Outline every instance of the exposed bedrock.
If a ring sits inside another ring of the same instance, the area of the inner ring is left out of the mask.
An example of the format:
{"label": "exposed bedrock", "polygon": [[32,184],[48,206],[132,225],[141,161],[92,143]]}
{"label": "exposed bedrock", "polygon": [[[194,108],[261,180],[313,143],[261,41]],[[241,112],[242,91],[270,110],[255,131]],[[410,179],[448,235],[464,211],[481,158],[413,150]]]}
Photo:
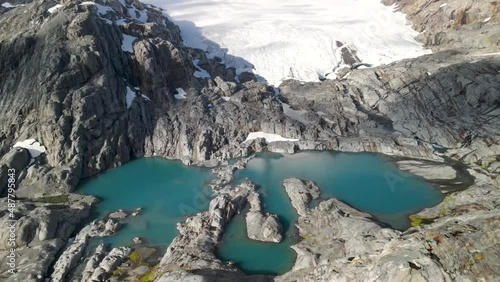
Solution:
{"label": "exposed bedrock", "polygon": [[335,199],[324,201],[317,207],[300,216],[297,225],[302,241],[292,247],[298,256],[293,269],[287,274],[277,277],[275,281],[494,281],[499,274],[497,266],[499,260],[498,249],[500,237],[498,230],[500,226],[500,213],[496,207],[500,198],[500,189],[491,190],[488,178],[472,172],[480,181],[466,191],[452,194],[441,204],[411,217],[414,227],[405,232],[401,232],[382,227],[369,216]]}
{"label": "exposed bedrock", "polygon": [[279,220],[278,216],[263,212],[259,196],[255,189],[256,189],[254,185],[252,190],[247,197],[248,204],[250,205],[249,210],[247,211],[245,219],[246,219],[247,233],[249,238],[255,240],[267,242],[272,242],[277,243],[281,242],[283,237],[282,232],[283,232],[281,224]]}
{"label": "exposed bedrock", "polygon": [[284,179],[283,185],[292,205],[300,216],[306,216],[309,210],[308,208],[309,204],[312,200],[317,199],[321,193],[318,187],[312,182],[308,182],[295,178]]}
{"label": "exposed bedrock", "polygon": [[[49,266],[56,260],[56,256],[63,248],[79,222],[89,216],[91,205],[97,200],[93,197],[71,194],[63,197],[57,196],[39,198],[35,201],[18,200],[12,218],[10,216],[9,202],[3,197],[0,202],[1,210],[0,229],[0,264],[0,276],[9,277],[10,281],[43,281]],[[18,256],[16,261],[17,273],[13,274],[8,272],[10,268],[7,263],[9,259],[7,255],[11,247],[7,244],[12,237],[9,227],[14,223],[15,233],[16,255]]]}
{"label": "exposed bedrock", "polygon": [[414,143],[423,146],[430,145],[435,152],[441,149],[467,147],[476,141],[482,140],[488,143],[487,147],[497,145],[500,109],[498,105],[500,98],[500,59],[496,56],[470,63],[473,57],[454,52],[444,52],[403,61],[372,69],[352,70],[347,78],[336,81],[327,81],[319,83],[301,83],[293,80],[284,82],[280,87],[280,93],[290,105],[308,112],[305,117],[311,124],[317,124],[329,127],[340,136],[393,136],[395,140],[399,136],[414,138]]}
{"label": "exposed bedrock", "polygon": [[210,202],[209,210],[188,218],[185,222],[179,223],[177,227],[179,231],[180,235],[175,238],[168,248],[159,265],[156,274],[157,281],[165,282],[168,281],[196,281],[197,278],[203,281],[228,281],[241,279],[241,281],[254,281],[252,278],[256,281],[268,281],[265,276],[251,276],[247,277],[234,266],[234,264],[220,261],[215,255],[215,248],[222,238],[225,226],[231,219],[235,213],[241,212],[247,203],[248,197],[251,193],[255,191],[255,186],[252,182],[246,181],[237,186],[226,193],[219,194]]}
{"label": "exposed bedrock", "polygon": [[413,28],[420,33],[416,38],[434,51],[451,49],[458,50],[462,50],[473,53],[491,53],[500,51],[500,30],[497,28],[500,23],[500,5],[495,1],[459,0],[440,0],[436,1],[420,0],[381,0],[385,5],[397,4],[397,10],[405,13]]}

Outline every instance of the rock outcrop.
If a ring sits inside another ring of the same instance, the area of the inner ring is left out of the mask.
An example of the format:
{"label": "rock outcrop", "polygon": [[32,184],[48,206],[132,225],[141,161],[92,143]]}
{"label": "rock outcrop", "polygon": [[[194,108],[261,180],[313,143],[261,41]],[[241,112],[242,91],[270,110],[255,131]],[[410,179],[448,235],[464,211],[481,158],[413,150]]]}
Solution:
{"label": "rock outcrop", "polygon": [[[240,280],[251,279],[251,277],[247,277],[231,263],[221,261],[215,255],[215,248],[222,238],[225,226],[231,219],[235,213],[240,213],[247,203],[247,198],[252,191],[255,191],[255,185],[248,181],[237,186],[227,193],[222,193],[215,197],[210,203],[208,211],[196,215],[189,218],[184,222],[177,225],[180,235],[175,238],[168,248],[158,267],[156,281],[164,282],[169,281],[194,281],[201,279],[208,281],[219,281],[214,279]],[[266,276],[256,276],[252,278],[263,281],[267,281]]]}
{"label": "rock outcrop", "polygon": [[290,178],[284,180],[283,185],[292,205],[297,212],[299,216],[306,216],[309,210],[308,206],[311,201],[318,198],[320,194],[319,188],[312,182],[306,182],[296,178]]}
{"label": "rock outcrop", "polygon": [[281,224],[277,215],[265,214],[263,213],[261,203],[259,198],[259,194],[255,190],[255,185],[252,190],[247,197],[247,200],[250,206],[250,207],[246,214],[246,223],[248,238],[258,241],[280,243],[283,237],[282,234],[282,228]]}
{"label": "rock outcrop", "polygon": [[[90,208],[96,200],[93,196],[72,195],[61,197],[56,196],[36,199],[37,201],[18,200],[15,207],[14,218],[10,217],[7,198],[1,198],[0,203],[2,212],[0,222],[1,229],[0,234],[0,254],[0,275],[16,281],[41,281],[45,276],[49,267],[56,259],[56,255],[61,251],[81,220],[87,218],[90,213]],[[16,251],[16,274],[9,273],[7,253],[12,248],[8,244],[11,234],[8,227],[14,222]]]}
{"label": "rock outcrop", "polygon": [[92,255],[88,260],[82,273],[82,277],[81,281],[84,282],[90,281],[91,278],[98,267],[100,262],[103,260],[106,254],[106,248],[105,244],[100,244],[96,249]]}
{"label": "rock outcrop", "polygon": [[500,7],[496,1],[454,0],[440,0],[436,1],[416,0],[382,0],[382,2],[389,5],[396,4],[398,10],[406,14],[414,29],[420,33],[416,38],[428,47],[436,51],[453,49],[456,50],[462,50],[473,53],[492,53],[500,51],[500,32],[497,27],[500,23]]}

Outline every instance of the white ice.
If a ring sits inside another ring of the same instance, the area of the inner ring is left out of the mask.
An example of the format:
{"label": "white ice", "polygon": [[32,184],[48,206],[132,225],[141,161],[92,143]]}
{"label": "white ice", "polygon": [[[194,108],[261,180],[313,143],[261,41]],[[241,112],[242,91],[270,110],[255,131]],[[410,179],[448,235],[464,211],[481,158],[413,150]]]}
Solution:
{"label": "white ice", "polygon": [[47,11],[52,14],[52,13],[56,12],[56,11],[64,6],[65,5],[58,4],[48,9]]}
{"label": "white ice", "polygon": [[86,1],[79,4],[84,6],[87,5],[95,5],[97,8],[97,12],[99,16],[101,16],[106,15],[109,11],[113,11],[113,9],[111,7],[105,6],[102,5],[91,1]]}
{"label": "white ice", "polygon": [[410,57],[416,57],[427,53],[414,38],[418,34],[408,26],[404,15],[394,11],[394,7],[385,6],[378,0],[291,0],[287,1],[277,0],[146,0],[146,2],[164,8],[169,16],[181,29],[185,44],[208,51],[210,57],[220,57],[227,66],[236,68],[238,74],[244,71],[253,71],[261,78],[276,86],[285,78],[293,78],[305,81],[317,81],[319,77],[331,72],[340,61],[340,48],[336,46],[336,41],[352,44],[357,48],[359,56],[363,62],[378,65]]}
{"label": "white ice", "polygon": [[210,78],[211,76],[209,73],[198,65],[200,60],[196,59],[194,60],[193,61],[193,65],[194,65],[196,69],[193,75],[194,77],[201,78]]}
{"label": "white ice", "polygon": [[186,99],[186,93],[183,88],[177,88],[176,90],[177,92],[178,93],[173,96],[178,100],[185,99]]}
{"label": "white ice", "polygon": [[6,8],[12,8],[17,6],[10,4],[12,3],[6,2],[4,3],[3,3],[0,5]]}
{"label": "white ice", "polygon": [[295,139],[285,138],[280,135],[277,134],[267,133],[260,131],[258,132],[253,132],[248,135],[245,141],[253,140],[259,138],[264,138],[268,144],[269,143],[279,141],[290,141],[294,142],[295,141],[299,141],[299,139]]}
{"label": "white ice", "polygon": [[13,147],[20,147],[24,148],[28,150],[32,158],[35,158],[42,154],[46,152],[46,148],[39,142],[34,139],[27,139],[23,141],[21,141],[16,143]]}
{"label": "white ice", "polygon": [[138,38],[136,37],[124,34],[123,35],[122,50],[127,52],[134,53],[133,46],[133,42]]}

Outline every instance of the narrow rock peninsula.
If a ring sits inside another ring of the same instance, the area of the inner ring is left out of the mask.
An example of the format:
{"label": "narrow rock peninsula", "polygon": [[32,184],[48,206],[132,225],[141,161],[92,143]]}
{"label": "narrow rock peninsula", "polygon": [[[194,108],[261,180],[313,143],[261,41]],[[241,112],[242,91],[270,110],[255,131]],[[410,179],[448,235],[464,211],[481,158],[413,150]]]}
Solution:
{"label": "narrow rock peninsula", "polygon": [[248,194],[247,200],[250,206],[249,210],[247,212],[246,217],[247,233],[249,238],[255,240],[267,242],[272,242],[277,243],[281,242],[282,238],[282,227],[277,215],[263,214],[261,203],[257,192],[254,185],[252,191]]}
{"label": "narrow rock peninsula", "polygon": [[283,185],[290,199],[291,203],[297,212],[301,216],[306,216],[309,210],[308,206],[311,201],[318,198],[321,192],[317,186],[312,182],[308,182],[295,178],[290,178],[284,180]]}

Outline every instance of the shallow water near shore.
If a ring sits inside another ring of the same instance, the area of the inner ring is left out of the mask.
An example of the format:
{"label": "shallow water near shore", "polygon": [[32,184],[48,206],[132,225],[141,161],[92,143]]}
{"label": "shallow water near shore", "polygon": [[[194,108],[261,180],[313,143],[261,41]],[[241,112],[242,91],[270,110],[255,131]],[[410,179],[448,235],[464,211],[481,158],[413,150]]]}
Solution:
{"label": "shallow water near shore", "polygon": [[[294,177],[314,181],[321,190],[321,199],[334,197],[372,215],[382,222],[386,223],[397,229],[406,229],[409,225],[408,215],[438,203],[443,199],[442,194],[420,178],[400,171],[382,155],[364,153],[304,152],[294,155],[284,157],[280,155],[268,153],[261,154],[249,162],[247,168],[236,172],[234,185],[248,177],[258,185],[264,212],[278,214],[284,229],[285,240],[279,244],[257,242],[247,238],[244,213],[238,215],[229,223],[217,253],[222,260],[233,261],[244,271],[249,274],[282,274],[290,270],[294,263],[296,255],[290,247],[298,240],[297,231],[294,226],[297,216],[282,185],[284,179]],[[167,246],[177,234],[176,223],[184,220],[186,216],[207,210],[212,194],[206,183],[211,179],[210,169],[184,166],[181,162],[153,158],[136,160],[83,182],[79,189],[79,193],[96,195],[101,201],[93,211],[92,219],[103,218],[111,212],[121,209],[131,211],[141,206],[145,210],[138,216],[125,219],[125,224],[115,236],[104,238],[94,238],[91,243],[92,248],[102,242],[116,246],[131,246],[133,237],[142,237],[148,245]]]}
{"label": "shallow water near shore", "polygon": [[409,215],[427,207],[436,205],[443,199],[443,195],[422,179],[413,175],[399,171],[396,167],[381,155],[368,153],[307,152],[285,157],[275,154],[268,153],[262,154],[250,161],[245,170],[238,171],[235,176],[236,184],[247,177],[258,184],[264,211],[278,215],[288,238],[279,244],[265,244],[246,239],[242,239],[240,234],[244,224],[244,220],[231,223],[219,248],[218,253],[221,258],[225,260],[234,261],[244,271],[250,274],[262,273],[271,274],[282,274],[290,270],[294,263],[295,255],[289,247],[293,241],[288,237],[297,235],[293,224],[297,220],[297,216],[282,185],[284,179],[294,177],[315,182],[321,191],[321,198],[326,199],[334,197],[358,209],[371,214],[380,221],[388,224],[397,229],[405,229],[410,226]]}

